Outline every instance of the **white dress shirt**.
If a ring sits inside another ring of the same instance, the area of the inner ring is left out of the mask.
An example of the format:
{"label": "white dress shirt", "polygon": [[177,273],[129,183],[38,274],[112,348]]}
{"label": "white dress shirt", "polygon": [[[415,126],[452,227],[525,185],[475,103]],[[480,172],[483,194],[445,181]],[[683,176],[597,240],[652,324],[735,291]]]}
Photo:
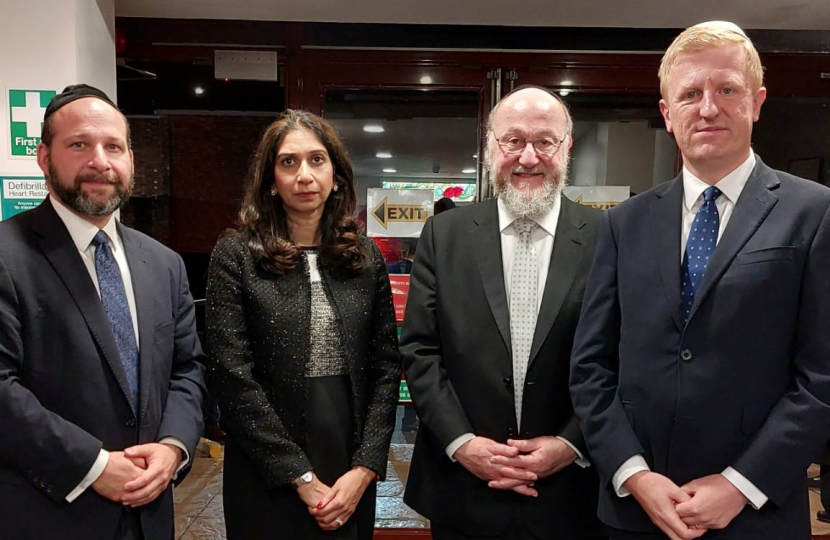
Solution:
{"label": "white dress shirt", "polygon": [[[535,220],[539,226],[533,232],[531,237],[537,256],[538,281],[537,286],[537,315],[541,305],[551,262],[555,235],[561,208],[561,195],[549,211]],[[518,235],[512,226],[513,222],[519,218],[511,213],[499,198],[497,203],[504,278],[506,295],[510,299],[513,264],[513,255],[518,239]],[[473,433],[465,433],[457,438],[446,447],[446,453],[452,460],[456,451],[465,443],[475,437]],[[577,456],[576,464],[587,468],[590,464],[576,447],[569,441],[561,437],[557,437],[573,449]]]}
{"label": "white dress shirt", "polygon": [[[720,217],[718,236],[719,241],[730,219],[737,201],[756,163],[755,155],[751,152],[745,162],[714,185],[723,193],[715,201]],[[697,213],[703,204],[703,193],[710,185],[699,179],[684,166],[683,171],[683,185],[684,193],[682,209],[682,229],[680,258],[682,262],[688,237]],[[767,502],[768,497],[746,478],[730,466],[720,473],[734,485],[749,501],[754,508],[758,509]],[[612,483],[618,496],[623,497],[630,494],[623,484],[636,473],[650,470],[642,455],[635,455],[625,461],[612,477]]]}
{"label": "white dress shirt", "polygon": [[[99,295],[100,291],[94,259],[96,249],[92,241],[99,230],[103,230],[109,238],[111,250],[121,273],[124,285],[136,340],[137,351],[140,349],[137,314],[135,304],[135,299],[130,270],[121,238],[117,231],[116,220],[111,218],[104,227],[100,229],[77,215],[53,197],[49,197],[50,202],[61,220],[65,225]],[[101,449],[98,456],[84,479],[67,495],[66,500],[71,503],[99,478],[104,471],[108,462],[109,454],[106,450]],[[167,437],[158,442],[175,445],[183,451],[183,460],[176,472],[188,464],[190,458],[184,443],[175,438]]]}

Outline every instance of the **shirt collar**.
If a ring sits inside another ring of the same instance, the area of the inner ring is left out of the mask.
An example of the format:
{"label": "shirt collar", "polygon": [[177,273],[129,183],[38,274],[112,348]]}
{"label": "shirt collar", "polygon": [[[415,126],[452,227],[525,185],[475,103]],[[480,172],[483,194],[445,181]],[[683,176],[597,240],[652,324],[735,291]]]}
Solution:
{"label": "shirt collar", "polygon": [[[79,252],[85,252],[89,247],[93,239],[98,232],[99,228],[80,217],[55,198],[50,196],[49,200],[59,217],[66,227],[72,240]],[[118,242],[116,220],[111,218],[102,229],[110,239],[110,246],[113,251],[117,251],[120,247],[120,242]]]}
{"label": "shirt collar", "polygon": [[[736,203],[756,163],[755,154],[751,151],[747,160],[727,175],[714,184],[731,203]],[[688,170],[684,164],[683,173],[684,203],[687,210],[691,211],[695,204],[700,198],[703,193],[710,185],[701,180]]]}
{"label": "shirt collar", "polygon": [[[555,200],[553,205],[549,211],[543,215],[533,219],[536,223],[550,235],[555,234],[557,224],[560,212],[561,202],[561,193]],[[506,229],[512,225],[519,218],[511,213],[503,202],[499,196],[497,202],[500,233],[504,233]]]}

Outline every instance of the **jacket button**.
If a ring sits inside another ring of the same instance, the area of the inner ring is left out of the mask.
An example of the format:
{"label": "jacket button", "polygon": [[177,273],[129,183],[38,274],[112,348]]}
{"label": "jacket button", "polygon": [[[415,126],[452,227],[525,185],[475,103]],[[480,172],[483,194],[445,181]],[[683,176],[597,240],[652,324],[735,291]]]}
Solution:
{"label": "jacket button", "polygon": [[503,380],[504,386],[510,389],[514,388],[513,387],[512,378],[510,377],[505,377]]}
{"label": "jacket button", "polygon": [[134,427],[136,423],[135,419],[131,418],[129,418],[128,420],[127,418],[126,425],[129,427]]}
{"label": "jacket button", "polygon": [[688,361],[691,360],[693,356],[692,352],[688,349],[683,349],[680,354],[680,358],[684,361]]}
{"label": "jacket button", "polygon": [[515,435],[515,430],[511,427],[512,428],[508,428],[508,436],[510,437],[514,437]]}

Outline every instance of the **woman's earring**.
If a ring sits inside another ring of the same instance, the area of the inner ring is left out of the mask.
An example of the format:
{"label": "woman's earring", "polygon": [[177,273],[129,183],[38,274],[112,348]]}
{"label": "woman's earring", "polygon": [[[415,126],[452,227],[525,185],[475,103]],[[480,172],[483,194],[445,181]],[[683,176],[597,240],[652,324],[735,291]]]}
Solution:
{"label": "woman's earring", "polygon": [[270,191],[271,196],[275,196],[277,195],[277,191],[275,187],[272,187]]}
{"label": "woman's earring", "polygon": [[333,187],[333,191],[336,192],[338,191],[338,186],[336,183]]}

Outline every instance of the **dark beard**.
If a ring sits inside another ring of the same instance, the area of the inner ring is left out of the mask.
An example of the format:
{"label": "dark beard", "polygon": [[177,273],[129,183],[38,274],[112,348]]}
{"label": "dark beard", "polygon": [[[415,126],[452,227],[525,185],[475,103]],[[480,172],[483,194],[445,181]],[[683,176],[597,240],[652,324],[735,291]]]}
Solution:
{"label": "dark beard", "polygon": [[[123,186],[120,179],[111,180],[102,175],[90,174],[76,177],[72,185],[64,184],[50,159],[48,164],[49,174],[46,179],[47,183],[61,201],[79,215],[93,217],[102,217],[110,215],[125,205],[132,194],[134,185],[134,178],[130,178],[127,185]],[[81,190],[81,186],[86,181],[99,180],[104,178],[115,187],[115,193],[106,201],[102,203],[90,200]]]}

